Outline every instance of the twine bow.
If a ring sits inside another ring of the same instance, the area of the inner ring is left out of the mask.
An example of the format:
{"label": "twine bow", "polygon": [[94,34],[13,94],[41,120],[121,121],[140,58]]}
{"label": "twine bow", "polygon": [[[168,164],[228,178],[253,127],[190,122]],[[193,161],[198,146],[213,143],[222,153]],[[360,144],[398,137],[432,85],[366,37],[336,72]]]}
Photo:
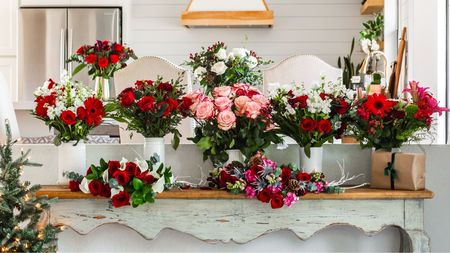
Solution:
{"label": "twine bow", "polygon": [[395,157],[396,153],[394,151],[391,156],[391,162],[389,162],[388,161],[387,166],[384,170],[384,175],[386,176],[390,176],[390,182],[391,190],[394,190],[395,188],[395,178],[397,177],[397,173],[394,166],[395,161]]}

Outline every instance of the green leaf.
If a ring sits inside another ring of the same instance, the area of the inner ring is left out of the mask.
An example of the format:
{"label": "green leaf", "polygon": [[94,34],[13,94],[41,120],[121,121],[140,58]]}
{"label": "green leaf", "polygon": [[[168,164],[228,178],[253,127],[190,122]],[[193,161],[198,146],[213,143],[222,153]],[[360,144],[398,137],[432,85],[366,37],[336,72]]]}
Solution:
{"label": "green leaf", "polygon": [[74,76],[87,66],[85,63],[82,63],[80,64],[74,69],[72,73],[72,77]]}
{"label": "green leaf", "polygon": [[175,131],[174,134],[174,136],[171,142],[173,148],[175,151],[178,147],[180,142],[180,137],[179,139],[180,135],[179,137],[180,133],[177,131]]}
{"label": "green leaf", "polygon": [[196,144],[199,148],[203,150],[207,150],[211,148],[212,146],[211,138],[207,136],[206,137],[202,137]]}
{"label": "green leaf", "polygon": [[103,170],[107,169],[108,168],[108,164],[106,162],[102,157],[100,160],[100,166],[102,169]]}
{"label": "green leaf", "polygon": [[142,180],[139,179],[135,177],[135,179],[134,177],[132,183],[135,190],[139,190],[143,187],[143,183]]}

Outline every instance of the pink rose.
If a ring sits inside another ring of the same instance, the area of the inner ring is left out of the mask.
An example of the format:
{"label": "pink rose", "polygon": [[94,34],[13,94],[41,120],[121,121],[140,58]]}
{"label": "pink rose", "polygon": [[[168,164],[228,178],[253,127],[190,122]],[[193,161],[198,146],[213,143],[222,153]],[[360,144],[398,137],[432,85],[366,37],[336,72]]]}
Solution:
{"label": "pink rose", "polygon": [[229,86],[220,86],[222,87],[218,87],[214,88],[213,92],[213,96],[216,97],[229,97],[231,94],[231,87]]}
{"label": "pink rose", "polygon": [[251,101],[251,99],[249,97],[245,96],[238,96],[234,101],[234,103],[236,107],[236,114],[239,116],[243,114],[244,114],[245,110],[245,106],[247,102]]}
{"label": "pink rose", "polygon": [[185,97],[189,98],[192,102],[192,105],[188,108],[193,112],[195,112],[197,107],[200,102],[204,100],[205,96],[202,90],[199,89],[186,95]]}
{"label": "pink rose", "polygon": [[232,101],[227,97],[217,97],[214,101],[214,103],[219,110],[222,111],[230,109],[232,105]]}
{"label": "pink rose", "polygon": [[246,95],[248,90],[251,87],[247,84],[243,83],[237,83],[233,85],[232,89],[232,93],[237,95],[238,96],[242,96]]}
{"label": "pink rose", "polygon": [[218,124],[219,129],[226,131],[230,129],[236,125],[236,118],[235,114],[231,111],[229,110],[225,110],[227,111],[222,111],[218,114],[217,118],[218,122],[219,126]]}
{"label": "pink rose", "polygon": [[256,119],[260,114],[261,108],[261,107],[257,102],[251,101],[246,103],[244,108],[245,114],[248,118]]}
{"label": "pink rose", "polygon": [[196,108],[196,112],[195,114],[197,118],[202,120],[209,119],[214,116],[214,105],[211,101],[205,100],[207,101],[200,102]]}
{"label": "pink rose", "polygon": [[267,108],[270,103],[270,102],[264,95],[258,94],[257,95],[253,95],[253,97],[251,99],[255,102],[256,102],[263,108]]}

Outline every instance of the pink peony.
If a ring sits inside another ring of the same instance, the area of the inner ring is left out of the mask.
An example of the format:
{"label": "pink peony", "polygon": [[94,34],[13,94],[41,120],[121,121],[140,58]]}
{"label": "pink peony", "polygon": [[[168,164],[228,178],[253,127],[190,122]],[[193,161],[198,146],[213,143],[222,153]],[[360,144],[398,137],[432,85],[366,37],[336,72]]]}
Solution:
{"label": "pink peony", "polygon": [[246,103],[251,101],[251,99],[249,97],[245,96],[238,96],[234,101],[236,108],[237,113],[235,113],[239,116],[243,115],[245,112],[245,107]]}
{"label": "pink peony", "polygon": [[258,103],[253,101],[250,101],[246,103],[244,109],[246,117],[253,119],[255,119],[260,115],[261,107]]}
{"label": "pink peony", "polygon": [[231,94],[231,87],[229,86],[220,86],[222,87],[218,87],[214,88],[213,92],[213,96],[216,97],[229,97]]}
{"label": "pink peony", "polygon": [[221,111],[228,110],[230,109],[232,105],[232,101],[227,97],[219,97],[214,100],[214,102],[215,106]]}
{"label": "pink peony", "polygon": [[236,118],[235,114],[231,111],[230,110],[226,110],[220,112],[217,117],[218,125],[219,129],[226,131],[236,126]]}
{"label": "pink peony", "polygon": [[254,198],[256,196],[256,192],[254,188],[250,186],[247,186],[245,189],[245,193],[247,198]]}
{"label": "pink peony", "polygon": [[214,114],[214,105],[211,101],[207,100],[206,101],[200,102],[196,108],[195,116],[199,119],[202,120],[210,119]]}
{"label": "pink peony", "polygon": [[254,95],[253,95],[251,99],[255,102],[257,102],[262,108],[266,108],[268,107],[270,103],[269,99],[267,99],[264,95],[258,94]]}
{"label": "pink peony", "polygon": [[287,207],[291,207],[298,199],[296,195],[294,193],[290,192],[288,192],[285,197],[284,199],[284,203]]}

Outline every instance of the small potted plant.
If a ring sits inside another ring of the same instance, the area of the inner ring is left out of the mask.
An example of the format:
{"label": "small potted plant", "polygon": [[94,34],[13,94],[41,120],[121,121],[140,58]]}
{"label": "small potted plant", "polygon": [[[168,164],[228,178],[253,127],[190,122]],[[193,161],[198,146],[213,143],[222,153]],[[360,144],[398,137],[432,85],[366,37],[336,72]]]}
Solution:
{"label": "small potted plant", "polygon": [[273,119],[277,126],[280,133],[294,139],[300,147],[300,168],[307,172],[318,171],[322,171],[322,157],[323,151],[322,144],[333,141],[333,137],[340,137],[344,132],[347,125],[346,118],[354,97],[354,92],[346,88],[343,84],[339,83],[326,82],[323,78],[321,83],[311,89],[307,89],[302,85],[296,85],[290,89],[279,88],[272,99],[273,109],[274,107]]}
{"label": "small potted plant", "polygon": [[256,85],[262,83],[262,77],[261,72],[259,69],[260,66],[270,64],[272,61],[265,61],[254,52],[244,48],[234,48],[227,52],[227,46],[222,42],[218,42],[206,48],[203,48],[199,53],[191,54],[189,55],[190,60],[184,63],[192,68],[195,78],[205,90],[207,94],[212,94],[211,93],[215,87],[224,86],[230,86],[236,83],[244,83]]}
{"label": "small potted plant", "polygon": [[37,118],[45,122],[48,127],[58,131],[53,143],[58,146],[58,183],[62,184],[66,183],[63,173],[71,170],[80,171],[84,170],[86,161],[86,148],[84,143],[90,131],[101,123],[105,114],[105,109],[102,102],[96,98],[93,91],[79,82],[74,82],[68,77],[64,77],[62,83],[57,83],[50,79],[46,82],[34,92],[35,98],[35,106],[33,113]]}
{"label": "small potted plant", "polygon": [[137,59],[137,58],[132,49],[128,47],[126,47],[119,43],[106,40],[102,41],[98,40],[94,45],[83,45],[75,53],[69,57],[68,62],[76,62],[80,64],[74,69],[72,74],[73,76],[87,66],[89,70],[88,73],[95,81],[95,92],[98,98],[105,100],[111,99],[114,95],[114,87],[110,81],[114,73],[115,72],[127,66],[126,63],[130,58]]}
{"label": "small potted plant", "polygon": [[181,135],[177,128],[183,117],[180,110],[181,98],[184,94],[184,88],[180,83],[180,79],[167,82],[163,81],[163,77],[159,77],[155,80],[138,80],[133,87],[125,88],[118,96],[117,101],[110,102],[106,106],[111,113],[110,117],[116,120],[127,124],[127,129],[138,132],[145,137],[144,150],[144,158],[149,159],[154,153],[158,154],[162,163],[165,161],[164,138],[167,134],[172,133],[173,137],[172,145],[175,150],[178,146]]}
{"label": "small potted plant", "polygon": [[212,97],[208,96],[200,90],[195,91],[183,97],[183,103],[182,107],[186,114],[194,118],[198,124],[195,130],[195,135],[191,140],[203,151],[204,161],[209,157],[214,165],[220,165],[235,161],[244,162],[244,157],[249,158],[258,151],[267,148],[272,142],[277,143],[281,143],[281,138],[277,136],[273,129],[274,126],[271,119],[271,109],[270,101],[258,90],[247,84],[242,83],[238,83],[231,86],[214,87]]}
{"label": "small potted plant", "polygon": [[[424,168],[425,156],[422,154],[412,154],[400,153],[399,150],[404,143],[412,141],[418,141],[424,138],[430,130],[433,120],[433,114],[437,113],[442,114],[450,109],[439,107],[437,100],[428,92],[428,88],[420,87],[418,82],[411,81],[410,88],[403,90],[407,98],[398,100],[389,99],[382,94],[373,94],[359,99],[355,105],[355,111],[352,112],[352,122],[351,126],[357,137],[360,141],[363,148],[374,148],[375,150],[372,154],[372,171],[371,186],[378,188],[405,189],[414,190],[423,189],[424,185]],[[390,176],[390,180],[386,180],[386,176]]]}

